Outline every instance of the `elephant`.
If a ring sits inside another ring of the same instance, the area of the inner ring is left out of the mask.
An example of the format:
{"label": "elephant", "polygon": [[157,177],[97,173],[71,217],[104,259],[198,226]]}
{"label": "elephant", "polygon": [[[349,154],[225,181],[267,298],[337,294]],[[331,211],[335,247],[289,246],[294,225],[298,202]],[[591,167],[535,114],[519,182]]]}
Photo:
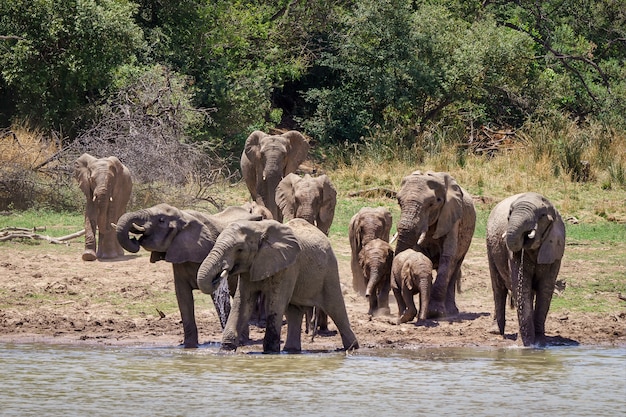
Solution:
{"label": "elephant", "polygon": [[366,282],[366,290],[365,295],[369,302],[369,309],[368,314],[371,316],[377,314],[389,314],[389,296],[391,285],[391,271],[394,254],[394,250],[388,242],[382,239],[376,238],[368,242],[359,253],[358,258],[361,269]]}
{"label": "elephant", "polygon": [[303,135],[296,131],[289,131],[279,135],[269,135],[258,130],[251,133],[247,139],[240,163],[243,177],[253,200],[260,205],[267,207],[275,220],[282,221],[282,215],[278,209],[275,199],[276,188],[281,180],[287,175],[296,171],[299,165],[306,159],[309,149],[309,144]]}
{"label": "elephant", "polygon": [[[433,265],[430,259],[422,253],[411,249],[407,249],[395,255],[393,262],[391,274],[391,285],[398,307],[398,324],[410,322],[417,316],[419,320],[426,320],[433,276]],[[420,301],[419,316],[414,300],[414,295],[419,293]]]}
{"label": "elephant", "polygon": [[508,197],[495,206],[488,219],[486,237],[487,251],[495,308],[495,314],[500,334],[504,336],[505,322],[505,310],[507,294],[511,291],[517,311],[520,335],[524,346],[545,345],[545,323],[565,247],[565,228],[563,220],[555,207],[546,197],[533,192],[527,192]]}
{"label": "elephant", "polygon": [[263,353],[276,353],[280,351],[280,339],[283,314],[287,317],[287,334],[284,351],[301,351],[301,328],[303,315],[308,308],[316,306],[324,310],[334,322],[341,336],[344,349],[351,350],[360,347],[350,325],[341,288],[337,261],[327,236],[305,220],[297,218],[284,224],[274,220],[262,220],[258,222],[240,221],[232,223],[220,234],[213,248],[198,270],[197,283],[203,293],[212,293],[222,279],[239,274],[237,290],[223,334],[221,350],[230,351],[237,349],[240,331],[247,323],[259,293],[263,293],[266,298],[267,323],[263,344]]}
{"label": "elephant", "polygon": [[433,318],[457,315],[459,311],[456,302],[456,286],[461,277],[461,265],[468,250],[473,236],[476,220],[476,213],[472,198],[456,181],[448,172],[425,172],[415,171],[403,178],[397,197],[401,211],[401,216],[397,226],[398,235],[395,254],[410,248],[421,251],[430,258],[437,273],[431,291],[428,316]]}
{"label": "elephant", "polygon": [[[182,320],[184,335],[184,347],[193,348],[198,346],[198,332],[195,318],[193,290],[198,289],[196,276],[199,267],[212,248],[220,232],[231,222],[237,220],[260,220],[260,216],[251,214],[242,207],[229,207],[217,214],[209,215],[193,210],[182,210],[167,204],[158,205],[121,216],[116,225],[117,240],[125,250],[135,253],[142,247],[151,253],[150,262],[152,263],[162,260],[172,263],[176,296]],[[217,290],[211,294],[223,328],[230,309],[230,298],[223,292]],[[237,276],[233,276],[228,288],[235,288]],[[129,233],[141,236],[137,239],[129,237]]]}
{"label": "elephant", "polygon": [[[86,198],[85,221],[85,248],[81,258],[85,261],[93,261],[97,259],[110,259],[124,256],[124,251],[116,239],[116,231],[112,228],[111,223],[117,222],[118,218],[124,213],[131,196],[132,183],[130,170],[115,156],[97,159],[88,153],[84,153],[74,161],[74,176]],[[98,232],[98,238],[96,243],[96,228]]]}
{"label": "elephant", "polygon": [[361,250],[369,241],[378,238],[388,242],[392,223],[392,216],[390,210],[384,207],[362,207],[351,219],[349,225],[349,240],[351,248],[351,261],[352,281],[353,289],[360,295],[365,296],[366,288],[366,281],[359,263],[358,255]]}
{"label": "elephant", "polygon": [[288,221],[294,218],[302,218],[316,226],[323,232],[328,235],[334,216],[337,197],[337,192],[327,175],[321,175],[317,177],[311,177],[308,173],[303,177],[293,173],[285,176],[277,186],[275,199],[284,221]]}
{"label": "elephant", "polygon": [[255,202],[246,202],[241,206],[245,209],[250,213],[254,215],[259,215],[263,219],[273,219],[271,212],[264,206],[260,205]]}

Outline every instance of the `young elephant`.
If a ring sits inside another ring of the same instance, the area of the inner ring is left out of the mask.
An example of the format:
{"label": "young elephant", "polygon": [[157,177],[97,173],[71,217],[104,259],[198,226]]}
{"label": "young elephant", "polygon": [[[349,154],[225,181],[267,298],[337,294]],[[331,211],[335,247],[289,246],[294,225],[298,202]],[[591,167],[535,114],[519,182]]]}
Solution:
{"label": "young elephant", "polygon": [[508,197],[497,205],[490,214],[487,224],[487,252],[495,305],[495,314],[500,333],[504,336],[505,320],[505,309],[507,294],[511,290],[517,310],[520,336],[525,347],[535,344],[545,346],[545,323],[565,247],[565,227],[562,218],[550,201],[540,194],[529,192]]}
{"label": "young elephant", "polygon": [[378,238],[370,241],[363,247],[358,256],[359,263],[364,277],[366,289],[365,295],[369,302],[369,315],[382,314],[389,314],[389,296],[391,281],[391,271],[394,253],[393,249],[388,242]]}
{"label": "young elephant", "polygon": [[390,210],[384,207],[362,207],[351,219],[349,225],[349,238],[351,249],[351,265],[353,289],[360,295],[365,295],[366,286],[362,270],[359,265],[358,258],[359,253],[363,247],[371,240],[378,238],[388,242],[392,223],[392,216]]}
{"label": "young elephant", "polygon": [[[252,220],[260,220],[260,216],[253,215],[241,207],[229,207],[220,213],[209,215],[192,210],[181,210],[167,204],[160,204],[150,208],[124,214],[117,222],[117,239],[123,248],[132,253],[138,252],[141,247],[151,252],[150,261],[152,263],[162,260],[172,263],[174,278],[175,290],[184,330],[184,346],[189,348],[198,347],[198,332],[195,319],[193,290],[198,288],[196,279],[198,267],[211,250],[219,234],[230,222],[241,219]],[[227,295],[215,292],[211,294],[223,328],[230,308],[230,300]],[[129,233],[140,238],[129,237]],[[233,289],[236,282],[231,282]]]}
{"label": "young elephant", "polygon": [[242,329],[246,326],[259,294],[264,294],[266,298],[267,324],[263,345],[263,352],[279,352],[282,319],[286,312],[288,328],[284,351],[301,351],[301,329],[303,314],[308,307],[316,306],[322,308],[334,322],[340,334],[345,349],[358,349],[358,342],[350,326],[340,285],[338,264],[329,240],[324,233],[303,219],[294,219],[285,224],[272,220],[263,220],[258,222],[242,221],[233,223],[222,232],[198,271],[197,280],[200,291],[211,294],[223,278],[234,275],[239,275],[238,287],[223,334],[222,350],[233,350],[237,347]]}
{"label": "young elephant", "polygon": [[399,308],[399,313],[398,324],[409,322],[413,320],[418,313],[413,298],[414,294],[420,294],[420,304],[418,320],[425,320],[427,317],[428,306],[432,284],[433,274],[433,265],[430,259],[422,253],[411,249],[407,249],[396,255],[393,262],[391,276],[391,286]]}

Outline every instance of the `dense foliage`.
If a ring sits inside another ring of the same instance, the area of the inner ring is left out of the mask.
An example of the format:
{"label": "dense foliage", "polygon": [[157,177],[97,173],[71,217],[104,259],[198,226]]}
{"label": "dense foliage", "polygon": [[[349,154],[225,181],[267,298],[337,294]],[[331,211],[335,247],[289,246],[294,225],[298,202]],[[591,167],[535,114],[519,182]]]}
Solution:
{"label": "dense foliage", "polygon": [[319,1],[297,0],[185,0],[173,2],[149,0],[0,0],[0,127],[24,121],[45,130],[59,130],[72,141],[101,118],[101,108],[142,73],[152,72],[157,64],[187,82],[178,87],[193,98],[193,106],[214,111],[203,127],[191,126],[178,140],[218,144],[225,149],[236,150],[251,130],[278,127],[302,129],[322,144],[357,143],[368,137],[387,137],[409,147],[428,126],[443,125],[462,131],[468,126],[491,124],[519,127],[527,122],[566,117],[581,123],[596,119],[619,129],[626,129],[626,0],[470,1],[448,0],[323,0]]}

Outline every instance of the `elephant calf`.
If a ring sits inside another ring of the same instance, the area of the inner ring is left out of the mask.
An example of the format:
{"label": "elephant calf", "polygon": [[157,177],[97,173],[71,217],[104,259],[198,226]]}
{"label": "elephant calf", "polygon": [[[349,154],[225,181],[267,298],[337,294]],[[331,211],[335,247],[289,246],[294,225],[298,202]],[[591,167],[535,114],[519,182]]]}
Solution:
{"label": "elephant calf", "polygon": [[428,308],[433,276],[433,265],[430,259],[422,253],[411,249],[407,249],[396,255],[393,262],[391,276],[391,286],[399,308],[399,313],[398,324],[408,322],[414,319],[418,312],[415,305],[413,295],[420,293],[420,306],[418,320],[425,320],[427,317]]}
{"label": "elephant calf", "polygon": [[369,315],[390,313],[389,308],[389,299],[391,272],[394,252],[389,243],[381,239],[373,239],[364,246],[359,253],[358,258],[359,262],[365,281],[366,290],[365,295],[369,302]]}

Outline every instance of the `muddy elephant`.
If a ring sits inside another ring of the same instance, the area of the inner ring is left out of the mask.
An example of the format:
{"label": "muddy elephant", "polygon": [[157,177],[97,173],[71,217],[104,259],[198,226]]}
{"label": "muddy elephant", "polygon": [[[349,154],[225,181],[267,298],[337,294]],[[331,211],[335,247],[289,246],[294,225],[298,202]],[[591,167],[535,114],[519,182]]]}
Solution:
{"label": "muddy elephant", "polygon": [[[391,279],[391,285],[398,307],[398,324],[412,321],[417,316],[419,321],[427,319],[427,314],[433,278],[433,265],[430,259],[422,253],[411,249],[407,249],[395,255],[392,266]],[[414,296],[419,293],[419,313],[415,305]]]}
{"label": "muddy elephant", "polygon": [[495,306],[495,314],[500,334],[504,336],[506,296],[510,290],[513,295],[513,300],[517,310],[520,335],[524,346],[536,345],[545,346],[545,323],[565,247],[565,226],[560,214],[550,201],[540,194],[529,192],[511,196],[503,200],[492,210],[487,223],[487,252]]}
{"label": "muddy elephant", "polygon": [[[182,210],[167,204],[160,204],[149,208],[124,214],[118,221],[116,230],[117,239],[123,248],[135,254],[142,247],[151,253],[150,262],[152,263],[162,260],[172,263],[176,296],[181,316],[184,333],[184,346],[190,348],[198,347],[198,333],[195,317],[193,289],[198,289],[196,276],[201,263],[211,250],[221,231],[230,223],[236,220],[260,220],[260,216],[251,214],[242,207],[229,207],[220,213],[209,215],[193,210]],[[223,328],[230,310],[230,299],[227,291],[214,291],[211,295]],[[230,286],[235,289],[236,283],[231,280]]]}
{"label": "muddy elephant", "polygon": [[369,302],[369,309],[368,314],[373,315],[390,314],[389,303],[389,296],[391,285],[391,271],[394,253],[393,249],[388,242],[378,238],[368,241],[368,243],[359,251],[358,260],[364,277],[366,289],[365,295]]}
{"label": "muddy elephant", "polygon": [[398,237],[396,247],[396,254],[410,248],[416,249],[428,256],[437,272],[431,293],[428,316],[433,318],[451,316],[458,314],[458,308],[456,302],[456,286],[461,277],[461,265],[468,250],[474,233],[476,214],[472,198],[456,181],[450,174],[443,172],[425,172],[416,171],[403,178],[397,197],[402,213],[397,225]]}
{"label": "muddy elephant", "polygon": [[317,177],[311,177],[308,173],[302,177],[293,173],[284,177],[279,184],[276,190],[276,202],[285,222],[295,218],[302,218],[316,226],[327,235],[333,220],[337,198],[337,193],[335,188],[327,175],[321,175]]}
{"label": "muddy elephant", "polygon": [[271,219],[257,222],[241,221],[233,223],[220,234],[213,248],[202,264],[198,272],[198,286],[204,293],[212,293],[221,280],[228,276],[239,275],[239,280],[231,311],[223,333],[222,350],[234,350],[238,345],[241,330],[247,323],[259,293],[266,296],[267,325],[263,343],[263,351],[269,353],[279,352],[282,318],[286,314],[288,327],[284,351],[301,351],[301,331],[303,314],[310,307],[316,306],[322,308],[334,322],[341,336],[344,349],[358,349],[358,342],[350,326],[341,289],[337,261],[328,238],[319,229],[302,219],[294,219],[284,224]]}
{"label": "muddy elephant", "polygon": [[282,221],[282,214],[278,209],[275,199],[276,188],[281,180],[287,175],[296,171],[299,165],[306,159],[309,149],[309,145],[304,136],[296,131],[289,131],[280,135],[269,135],[260,131],[255,131],[247,138],[240,162],[242,174],[253,201],[268,208],[275,220]]}
{"label": "muddy elephant", "polygon": [[358,255],[361,250],[369,241],[377,238],[389,242],[389,237],[392,224],[392,216],[390,210],[384,207],[363,207],[351,218],[348,231],[351,250],[351,261],[352,281],[353,289],[360,295],[365,296],[366,288],[366,281],[359,263]]}
{"label": "muddy elephant", "polygon": [[[123,256],[124,251],[116,239],[116,233],[112,226],[125,211],[131,195],[132,187],[131,173],[128,168],[121,163],[117,157],[113,156],[99,159],[85,153],[74,161],[74,176],[86,198],[85,219],[85,248],[81,258],[85,261],[93,261],[97,259],[109,259]],[[96,229],[98,233],[98,238],[96,243]]]}

